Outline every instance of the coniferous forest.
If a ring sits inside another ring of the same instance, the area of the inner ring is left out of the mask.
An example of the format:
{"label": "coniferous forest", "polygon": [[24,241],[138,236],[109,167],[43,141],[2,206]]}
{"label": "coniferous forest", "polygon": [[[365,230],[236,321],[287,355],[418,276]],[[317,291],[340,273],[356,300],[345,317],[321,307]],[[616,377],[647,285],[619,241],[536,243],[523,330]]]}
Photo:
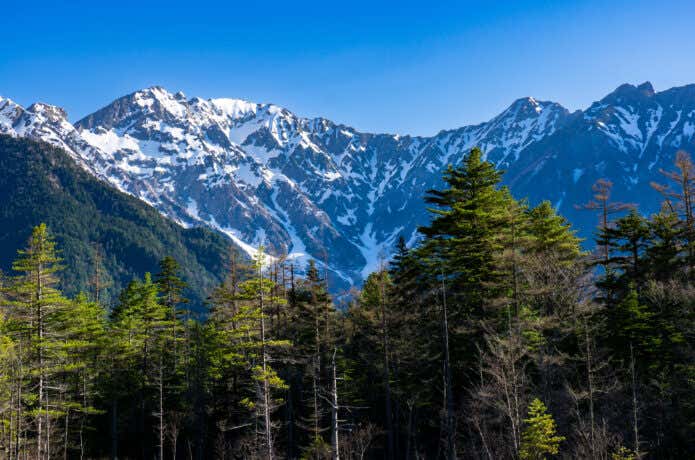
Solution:
{"label": "coniferous forest", "polygon": [[76,296],[65,282],[72,269],[47,226],[38,222],[0,284],[0,457],[8,459],[91,458],[172,459],[534,459],[557,458],[598,459],[695,458],[695,289],[695,167],[686,154],[679,154],[672,171],[663,171],[663,183],[652,185],[664,196],[660,213],[644,217],[631,204],[612,201],[610,178],[597,182],[578,206],[596,215],[595,241],[582,241],[548,201],[532,206],[500,185],[502,174],[474,148],[462,164],[444,171],[444,188],[427,193],[432,219],[412,248],[401,238],[390,259],[344,300],[333,299],[321,264],[298,268],[291,262],[259,252],[252,261],[231,249],[221,283],[208,293],[203,314],[186,297],[190,269],[173,250],[160,263],[157,273],[142,273],[107,304],[102,295],[103,266],[91,267],[94,282]]}

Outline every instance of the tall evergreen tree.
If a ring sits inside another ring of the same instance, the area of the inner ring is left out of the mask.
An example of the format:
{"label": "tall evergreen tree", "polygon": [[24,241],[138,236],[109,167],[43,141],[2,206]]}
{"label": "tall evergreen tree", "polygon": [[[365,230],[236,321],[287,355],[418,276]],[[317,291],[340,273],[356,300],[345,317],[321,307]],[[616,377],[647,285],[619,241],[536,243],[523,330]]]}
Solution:
{"label": "tall evergreen tree", "polygon": [[252,385],[244,390],[246,394],[238,403],[254,414],[257,425],[260,429],[253,449],[256,454],[269,458],[275,458],[275,424],[271,417],[280,402],[275,395],[279,392],[286,389],[286,385],[271,364],[278,356],[274,353],[290,346],[289,341],[273,339],[267,325],[267,307],[274,303],[283,303],[283,299],[272,298],[273,282],[265,277],[264,272],[266,257],[261,247],[256,257],[252,276],[233,287],[233,294],[226,292],[219,292],[218,297],[229,303],[237,310],[225,315],[226,328],[222,329],[214,329],[215,340],[220,349],[212,359],[222,365],[230,365],[241,371]]}
{"label": "tall evergreen tree", "polygon": [[450,166],[445,173],[444,180],[448,187],[443,190],[429,190],[426,202],[437,206],[429,209],[433,216],[430,225],[420,228],[425,240],[418,254],[428,262],[430,272],[437,278],[445,277],[452,304],[471,314],[481,315],[490,286],[499,277],[494,262],[494,254],[499,248],[497,234],[505,226],[505,211],[511,199],[507,191],[500,188],[501,174],[490,162],[483,161],[481,149],[473,148],[461,167],[454,168]]}
{"label": "tall evergreen tree", "polygon": [[650,235],[650,230],[647,221],[634,208],[626,215],[616,220],[613,226],[602,232],[605,238],[613,249],[613,253],[609,261],[611,279],[617,279],[624,291],[628,284],[633,283],[640,289],[644,281],[645,268],[644,254],[648,246]]}
{"label": "tall evergreen tree", "polygon": [[526,426],[522,435],[522,443],[519,456],[522,460],[540,460],[545,459],[547,455],[554,455],[558,453],[559,449],[559,445],[565,438],[556,434],[556,428],[554,420],[551,415],[547,413],[547,407],[538,399],[534,399],[531,403],[528,410],[528,418],[525,419]]}
{"label": "tall evergreen tree", "polygon": [[36,432],[36,458],[40,459],[49,458],[54,447],[50,444],[55,442],[55,425],[57,418],[62,416],[64,408],[60,401],[60,396],[56,379],[62,368],[61,355],[61,334],[58,315],[70,305],[59,291],[57,273],[63,268],[56,249],[56,244],[44,223],[34,228],[27,249],[19,251],[18,259],[13,263],[13,270],[19,273],[11,290],[17,322],[18,330],[23,350],[27,353],[25,363],[29,366],[31,378],[31,394],[25,393],[24,397],[29,403],[28,411],[34,418],[34,428]]}
{"label": "tall evergreen tree", "polygon": [[100,397],[99,381],[104,375],[103,359],[107,357],[104,352],[106,341],[106,312],[100,304],[88,300],[86,294],[80,294],[70,302],[70,307],[61,312],[59,319],[63,333],[64,374],[65,398],[72,401],[66,405],[64,417],[64,447],[66,456],[70,458],[72,452],[82,458],[86,456],[88,430],[93,428],[93,417],[103,412],[95,406]]}
{"label": "tall evergreen tree", "polygon": [[529,252],[546,255],[555,254],[556,258],[564,262],[576,260],[579,256],[581,251],[580,245],[581,239],[576,236],[576,231],[572,230],[570,225],[565,218],[557,214],[549,201],[543,201],[537,206],[528,210],[528,216],[529,220],[528,231],[531,238]]}
{"label": "tall evergreen tree", "polygon": [[651,183],[652,187],[664,196],[666,204],[672,212],[677,213],[681,218],[681,226],[686,245],[687,256],[686,260],[691,276],[695,265],[695,167],[689,154],[684,151],[679,151],[676,155],[675,163],[676,171],[659,170],[665,177],[670,180],[671,184],[660,184],[656,182]]}
{"label": "tall evergreen tree", "polygon": [[682,236],[682,230],[679,226],[678,218],[676,214],[670,210],[668,206],[664,206],[658,214],[653,215],[648,224],[650,230],[649,245],[646,249],[646,253],[650,276],[659,281],[665,281],[670,279],[677,278],[683,266],[683,260],[679,256],[681,253],[683,245]]}
{"label": "tall evergreen tree", "polygon": [[586,203],[581,205],[576,205],[577,209],[593,210],[597,211],[599,219],[598,230],[599,236],[596,241],[600,254],[599,254],[597,263],[603,264],[606,271],[611,257],[610,250],[610,245],[611,241],[606,238],[611,235],[605,232],[610,228],[610,216],[617,213],[621,213],[635,206],[631,203],[617,202],[611,201],[613,183],[605,178],[601,178],[592,185],[593,199]]}
{"label": "tall evergreen tree", "polygon": [[147,437],[141,438],[140,455],[151,455],[152,446],[155,446],[159,456],[163,455],[164,446],[165,414],[164,404],[167,391],[164,374],[167,357],[173,345],[171,334],[172,327],[169,308],[160,302],[158,290],[150,274],[146,273],[143,281],[135,281],[122,293],[118,307],[112,313],[112,326],[115,344],[121,364],[119,368],[125,373],[118,378],[125,378],[127,383],[138,389],[139,399],[135,412],[136,427],[139,431],[152,435],[156,442],[151,444],[147,442]]}

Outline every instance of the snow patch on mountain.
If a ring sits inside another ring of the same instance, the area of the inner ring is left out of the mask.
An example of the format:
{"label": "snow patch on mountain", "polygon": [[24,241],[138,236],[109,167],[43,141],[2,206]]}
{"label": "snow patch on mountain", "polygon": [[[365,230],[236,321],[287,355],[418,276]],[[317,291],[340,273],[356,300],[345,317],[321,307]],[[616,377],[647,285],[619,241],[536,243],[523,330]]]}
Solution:
{"label": "snow patch on mountain", "polygon": [[481,146],[486,159],[507,172],[504,179],[518,197],[529,196],[533,202],[546,197],[578,223],[590,218],[574,213],[572,204],[586,201],[587,187],[599,177],[610,176],[618,189],[638,194],[661,168],[667,168],[678,148],[693,150],[695,127],[695,92],[690,86],[657,93],[647,84],[637,86],[623,85],[585,111],[572,114],[557,103],[528,98],[518,99],[499,115],[485,123],[443,131],[431,137],[363,133],[322,118],[303,118],[279,106],[226,98],[208,100],[152,87],[126,95],[71,126],[61,108],[37,103],[26,109],[0,97],[0,133],[41,139],[66,149],[86,170],[126,192],[147,201],[165,215],[188,226],[205,224],[226,234],[251,255],[261,243],[277,256],[286,255],[299,265],[312,258],[324,263],[339,289],[357,284],[378,265],[380,255],[387,258],[399,234],[412,243],[417,239],[417,226],[427,223],[428,213],[422,199],[428,189],[442,186],[441,172],[450,164],[459,165],[471,147]]}

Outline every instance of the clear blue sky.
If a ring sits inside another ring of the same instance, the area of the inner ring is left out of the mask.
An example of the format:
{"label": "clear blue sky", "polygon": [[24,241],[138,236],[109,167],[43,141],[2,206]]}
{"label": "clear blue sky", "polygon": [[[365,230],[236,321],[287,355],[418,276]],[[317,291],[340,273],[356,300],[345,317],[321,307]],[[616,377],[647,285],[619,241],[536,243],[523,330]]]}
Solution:
{"label": "clear blue sky", "polygon": [[8,2],[0,16],[0,94],[25,105],[38,100],[65,107],[74,121],[126,93],[155,84],[193,96],[239,98],[282,105],[304,116],[324,116],[368,131],[425,134],[489,119],[518,97],[527,96],[558,101],[570,109],[583,108],[624,82],[652,81],[657,90],[695,82],[695,2],[691,1],[467,1],[449,2],[312,1],[178,2],[96,2],[38,2]]}

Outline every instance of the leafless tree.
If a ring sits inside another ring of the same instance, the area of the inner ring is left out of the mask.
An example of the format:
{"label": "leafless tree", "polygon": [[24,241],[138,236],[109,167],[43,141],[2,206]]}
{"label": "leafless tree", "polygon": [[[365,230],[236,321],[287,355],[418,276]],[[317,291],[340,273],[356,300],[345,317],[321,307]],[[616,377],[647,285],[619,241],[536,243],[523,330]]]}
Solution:
{"label": "leafless tree", "polygon": [[345,459],[350,460],[363,460],[366,456],[374,440],[380,433],[376,426],[370,422],[353,428],[346,433],[341,439],[341,450]]}

